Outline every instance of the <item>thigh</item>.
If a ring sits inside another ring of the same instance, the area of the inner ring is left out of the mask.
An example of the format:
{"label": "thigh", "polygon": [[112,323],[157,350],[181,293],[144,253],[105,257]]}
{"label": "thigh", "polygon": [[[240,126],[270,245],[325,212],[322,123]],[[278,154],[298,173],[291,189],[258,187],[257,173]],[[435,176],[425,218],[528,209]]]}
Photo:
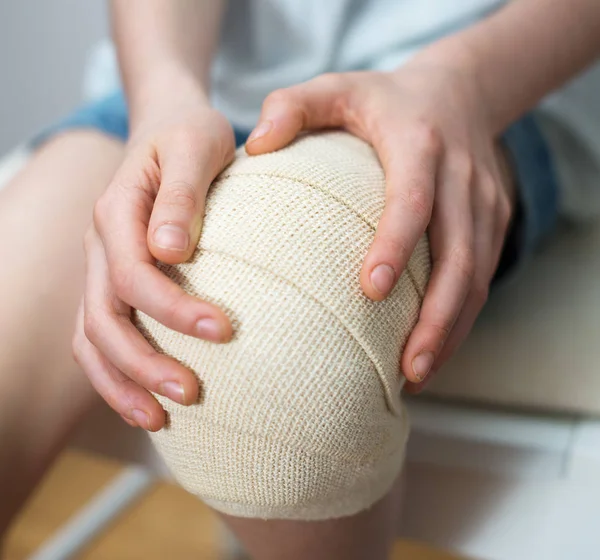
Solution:
{"label": "thigh", "polygon": [[[4,350],[0,353],[0,371],[4,372],[7,358],[20,364],[21,377],[27,377],[28,371],[41,361],[45,362],[45,375],[55,374],[54,367],[71,369],[70,339],[77,305],[82,291],[84,264],[82,238],[90,220],[94,202],[107,185],[122,157],[122,144],[96,132],[68,132],[54,139],[40,149],[25,168],[0,193],[0,259],[2,270],[0,281],[0,306],[3,318],[0,328],[0,344]],[[3,385],[10,382],[9,375],[1,375],[0,381]]]}
{"label": "thigh", "polygon": [[[78,370],[71,357],[71,339],[75,315],[83,284],[84,262],[82,239],[96,199],[102,193],[122,158],[123,147],[121,143],[97,132],[79,131],[61,134],[41,147],[28,164],[0,193],[0,317],[0,446],[3,450],[0,466],[0,482],[13,496],[12,502],[17,503],[39,476],[82,411],[89,405],[93,394],[86,379]],[[11,509],[10,500],[3,500],[3,508]],[[3,519],[0,511],[0,532]]]}

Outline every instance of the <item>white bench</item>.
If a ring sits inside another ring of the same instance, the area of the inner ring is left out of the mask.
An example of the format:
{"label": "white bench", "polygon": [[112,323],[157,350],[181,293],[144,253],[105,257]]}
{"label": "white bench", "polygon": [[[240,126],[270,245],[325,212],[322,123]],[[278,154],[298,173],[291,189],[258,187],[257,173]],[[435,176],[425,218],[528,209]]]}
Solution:
{"label": "white bench", "polygon": [[[600,516],[600,422],[593,419],[600,416],[600,332],[600,227],[585,231],[565,233],[523,269],[514,280],[496,291],[466,344],[433,384],[426,397],[408,401],[414,429],[409,446],[408,486],[403,534],[424,539],[473,557],[495,560],[599,558],[600,534],[597,527]],[[78,445],[124,460],[148,465],[157,473],[165,470],[142,432],[131,429],[105,408],[94,412],[73,440]],[[76,535],[83,525],[76,523],[67,534],[81,539],[93,532],[106,517],[106,502],[91,509],[83,535]],[[19,150],[0,164],[0,187],[27,161],[27,153]],[[145,487],[140,474],[139,490]],[[39,558],[59,558],[50,554]]]}

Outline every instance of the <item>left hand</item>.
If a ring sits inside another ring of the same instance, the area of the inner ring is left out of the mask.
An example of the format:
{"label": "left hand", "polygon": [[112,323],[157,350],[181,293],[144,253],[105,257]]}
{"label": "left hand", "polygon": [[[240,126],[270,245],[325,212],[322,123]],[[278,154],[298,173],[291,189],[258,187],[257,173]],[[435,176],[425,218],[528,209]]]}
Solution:
{"label": "left hand", "polygon": [[426,379],[446,361],[467,335],[488,297],[489,286],[497,265],[511,215],[512,182],[506,173],[503,153],[494,137],[486,104],[474,74],[469,69],[468,58],[434,45],[394,72],[360,72],[323,75],[307,82],[271,93],[264,102],[260,119],[246,146],[248,153],[259,154],[279,149],[290,143],[300,131],[335,127],[343,128],[370,143],[376,151],[386,174],[386,204],[372,244],[363,264],[360,280],[363,291],[373,300],[382,300],[389,294],[403,271],[419,239],[428,230],[433,262],[432,272],[418,322],[407,342],[400,367],[409,382],[408,391],[419,391]]}

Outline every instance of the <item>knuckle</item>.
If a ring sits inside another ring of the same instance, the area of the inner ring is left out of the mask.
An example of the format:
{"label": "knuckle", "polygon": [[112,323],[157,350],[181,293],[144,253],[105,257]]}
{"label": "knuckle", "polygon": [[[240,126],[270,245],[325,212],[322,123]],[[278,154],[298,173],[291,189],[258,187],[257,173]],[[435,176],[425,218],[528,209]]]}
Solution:
{"label": "knuckle", "polygon": [[177,146],[189,148],[197,145],[203,139],[200,127],[185,125],[179,125],[169,131],[169,138],[171,143]]}
{"label": "knuckle", "polygon": [[409,130],[409,138],[411,143],[420,151],[429,155],[436,156],[441,153],[443,145],[441,133],[438,128],[426,120],[424,119],[419,119]]}
{"label": "knuckle", "polygon": [[475,270],[475,258],[473,249],[471,247],[460,245],[452,249],[448,258],[449,264],[461,273],[465,280],[471,282],[473,278]]}
{"label": "knuckle", "polygon": [[129,396],[125,382],[121,382],[117,381],[117,387],[99,391],[102,397],[109,406],[112,409],[119,414],[129,417],[129,415],[132,409],[131,402],[131,397]]}
{"label": "knuckle", "polygon": [[120,299],[125,300],[130,288],[132,281],[130,269],[119,265],[110,267],[110,281],[115,292]]}
{"label": "knuckle", "polygon": [[178,294],[169,301],[165,303],[164,312],[164,322],[172,325],[176,324],[181,321],[178,321],[182,315],[181,311],[185,304],[186,295],[184,292]]}
{"label": "knuckle", "polygon": [[437,339],[442,342],[446,341],[449,336],[452,329],[453,319],[448,319],[448,322],[444,324],[440,323],[432,323],[430,326],[433,330]]}
{"label": "knuckle", "polygon": [[474,174],[474,163],[470,154],[465,151],[461,151],[455,153],[450,160],[451,161],[450,165],[454,176],[459,181],[467,185],[472,182]]}
{"label": "knuckle", "polygon": [[131,380],[141,385],[145,386],[148,384],[147,373],[147,369],[141,361],[137,360],[127,364],[125,368],[124,374],[128,379],[123,381],[124,384]]}
{"label": "knuckle", "polygon": [[472,290],[472,296],[478,308],[483,307],[487,301],[489,297],[489,282],[483,280],[479,280],[474,283]]}
{"label": "knuckle", "polygon": [[189,210],[193,211],[196,209],[198,201],[198,195],[195,188],[191,184],[184,181],[175,181],[164,186],[165,194],[162,203],[172,208],[184,210]]}
{"label": "knuckle", "polygon": [[137,359],[127,364],[123,373],[126,378],[122,381],[125,388],[132,382],[152,392],[159,392],[160,388],[161,379],[155,375],[147,356],[142,356],[141,359]]}
{"label": "knuckle", "polygon": [[396,262],[400,260],[408,254],[408,248],[405,242],[401,238],[389,235],[381,234],[376,236],[374,243],[380,244],[380,246],[389,257],[388,258],[391,262],[391,264],[396,265]]}
{"label": "knuckle", "polygon": [[84,313],[83,324],[83,332],[85,336],[88,340],[92,342],[97,339],[98,334],[101,330],[101,320],[99,316],[96,312],[92,311],[87,311]]}
{"label": "knuckle", "polygon": [[431,216],[433,204],[432,198],[423,188],[414,186],[409,188],[404,198],[404,204],[412,214],[417,216],[417,218],[424,222],[428,222]]}
{"label": "knuckle", "polygon": [[291,88],[281,88],[269,93],[265,99],[264,104],[267,105],[273,105],[286,104],[290,102],[293,96]]}
{"label": "knuckle", "polygon": [[77,364],[81,366],[82,365],[81,361],[82,357],[82,348],[81,335],[77,332],[72,336],[71,347],[71,352],[72,358],[75,362]]}
{"label": "knuckle", "polygon": [[213,159],[209,154],[220,154],[221,158],[218,162],[217,168],[213,170],[215,175],[221,171],[235,156],[235,151],[236,147],[234,131],[228,120],[219,112],[214,110],[216,113],[212,122],[214,122],[212,134],[208,135],[207,147],[208,151],[208,157],[209,161]]}
{"label": "knuckle", "polygon": [[499,200],[497,206],[500,225],[504,229],[506,229],[510,222],[512,214],[512,209],[510,201],[508,197],[502,196]]}
{"label": "knuckle", "polygon": [[485,171],[480,173],[480,191],[483,201],[484,206],[488,209],[495,209],[499,202],[500,197],[498,189],[498,184],[494,177],[489,173]]}
{"label": "knuckle", "polygon": [[322,74],[313,80],[313,83],[321,87],[328,88],[333,87],[340,84],[344,82],[345,78],[343,74],[331,72],[327,72]]}
{"label": "knuckle", "polygon": [[219,131],[228,131],[232,130],[231,124],[225,115],[220,111],[214,108],[208,108],[208,115],[211,123],[215,125]]}
{"label": "knuckle", "polygon": [[106,194],[98,199],[95,204],[93,210],[93,223],[99,231],[106,218],[110,214],[109,209],[109,200]]}

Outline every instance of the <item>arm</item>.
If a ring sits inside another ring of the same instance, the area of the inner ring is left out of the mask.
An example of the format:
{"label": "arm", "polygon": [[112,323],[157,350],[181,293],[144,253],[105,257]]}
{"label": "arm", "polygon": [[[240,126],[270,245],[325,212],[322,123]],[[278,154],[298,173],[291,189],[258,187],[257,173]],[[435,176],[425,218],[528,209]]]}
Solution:
{"label": "arm", "polygon": [[589,65],[600,53],[600,5],[597,0],[513,0],[495,14],[463,32],[446,40],[450,48],[448,52],[466,48],[469,68],[473,69],[489,107],[492,128],[499,133],[548,93],[562,84]]}
{"label": "arm", "polygon": [[133,122],[140,121],[150,105],[170,103],[189,95],[207,102],[207,94],[209,87],[209,72],[219,33],[225,2],[221,0],[112,0],[111,4],[113,35],[117,48],[123,81],[131,108]]}

